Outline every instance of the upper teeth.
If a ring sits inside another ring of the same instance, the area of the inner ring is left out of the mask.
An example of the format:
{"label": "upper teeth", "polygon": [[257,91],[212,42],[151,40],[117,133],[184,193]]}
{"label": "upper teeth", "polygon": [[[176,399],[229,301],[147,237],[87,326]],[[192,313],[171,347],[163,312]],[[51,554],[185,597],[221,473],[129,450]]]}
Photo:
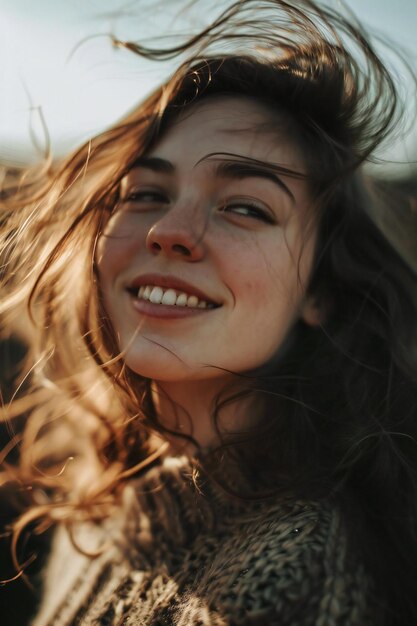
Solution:
{"label": "upper teeth", "polygon": [[210,303],[204,300],[200,300],[197,296],[188,294],[184,292],[174,290],[173,288],[164,289],[158,286],[146,285],[148,286],[141,286],[138,291],[137,297],[141,299],[148,300],[154,304],[172,305],[185,307],[202,308],[211,307]]}

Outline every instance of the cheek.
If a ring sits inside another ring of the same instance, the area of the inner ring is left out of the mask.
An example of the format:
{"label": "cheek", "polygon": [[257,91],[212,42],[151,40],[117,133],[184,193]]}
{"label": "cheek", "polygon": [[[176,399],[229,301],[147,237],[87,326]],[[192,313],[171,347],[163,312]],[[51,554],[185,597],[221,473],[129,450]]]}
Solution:
{"label": "cheek", "polygon": [[232,256],[234,262],[229,275],[231,288],[234,293],[237,302],[241,301],[259,310],[265,310],[285,303],[291,305],[298,301],[299,289],[297,256],[292,255],[285,243],[278,241],[272,241],[271,245],[246,247],[243,254],[237,251]]}
{"label": "cheek", "polygon": [[103,233],[99,239],[97,247],[96,258],[97,265],[102,282],[111,281],[129,262],[135,254],[137,254],[138,248],[145,244],[144,234],[142,229],[124,214],[120,213],[110,219]]}
{"label": "cheek", "polygon": [[239,286],[236,290],[236,299],[244,306],[253,309],[253,315],[261,315],[266,313],[276,299],[276,297],[281,290],[279,285],[274,281],[268,280],[266,276],[259,271],[253,277],[242,280]]}

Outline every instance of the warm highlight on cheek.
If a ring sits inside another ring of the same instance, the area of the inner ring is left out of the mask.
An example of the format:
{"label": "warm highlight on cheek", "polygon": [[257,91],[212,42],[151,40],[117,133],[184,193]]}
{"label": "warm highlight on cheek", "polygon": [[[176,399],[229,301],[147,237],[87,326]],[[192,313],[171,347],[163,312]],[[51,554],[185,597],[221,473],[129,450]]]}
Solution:
{"label": "warm highlight on cheek", "polygon": [[136,254],[138,249],[143,243],[143,232],[133,224],[126,213],[120,212],[111,218],[99,240],[97,250],[97,262],[102,281],[106,282],[107,279],[116,274],[118,270],[123,269],[124,265]]}

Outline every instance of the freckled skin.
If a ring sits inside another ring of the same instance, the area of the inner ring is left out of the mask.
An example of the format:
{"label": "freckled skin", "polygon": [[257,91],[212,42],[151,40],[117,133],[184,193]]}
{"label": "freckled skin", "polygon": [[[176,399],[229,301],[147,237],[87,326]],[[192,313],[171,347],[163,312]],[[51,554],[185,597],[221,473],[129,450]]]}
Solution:
{"label": "freckled skin", "polygon": [[[233,181],[217,177],[208,154],[226,152],[276,163],[302,171],[303,163],[295,147],[283,135],[258,129],[273,115],[263,105],[242,98],[222,97],[198,104],[171,127],[147,156],[162,158],[174,164],[177,171],[172,174],[134,169],[123,182],[122,189],[127,195],[131,188],[156,192],[164,198],[124,202],[109,223],[99,243],[97,256],[100,280],[106,306],[129,367],[137,373],[155,380],[171,382],[223,379],[228,376],[217,367],[240,373],[260,366],[274,355],[294,321],[307,312],[312,305],[304,298],[310,272],[314,243],[314,235],[304,243],[299,270],[297,264],[305,235],[303,231],[309,204],[309,196],[304,181],[285,176],[285,182],[294,197],[294,201],[272,181],[251,177]],[[139,274],[154,273],[176,275],[200,289],[221,306],[197,316],[176,320],[159,320],[141,315],[134,309],[125,286]],[[244,208],[249,198],[274,218],[274,223],[268,223]]]}

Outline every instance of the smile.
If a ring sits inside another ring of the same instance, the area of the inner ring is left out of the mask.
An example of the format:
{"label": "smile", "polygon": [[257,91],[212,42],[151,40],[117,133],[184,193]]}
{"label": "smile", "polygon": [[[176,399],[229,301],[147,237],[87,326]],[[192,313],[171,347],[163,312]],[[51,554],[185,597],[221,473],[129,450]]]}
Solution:
{"label": "smile", "polygon": [[196,295],[188,294],[183,291],[179,291],[172,288],[165,289],[159,286],[153,285],[142,285],[138,290],[136,296],[140,300],[150,301],[152,304],[172,306],[204,309],[207,308],[214,308],[214,304],[202,299],[199,299]]}

